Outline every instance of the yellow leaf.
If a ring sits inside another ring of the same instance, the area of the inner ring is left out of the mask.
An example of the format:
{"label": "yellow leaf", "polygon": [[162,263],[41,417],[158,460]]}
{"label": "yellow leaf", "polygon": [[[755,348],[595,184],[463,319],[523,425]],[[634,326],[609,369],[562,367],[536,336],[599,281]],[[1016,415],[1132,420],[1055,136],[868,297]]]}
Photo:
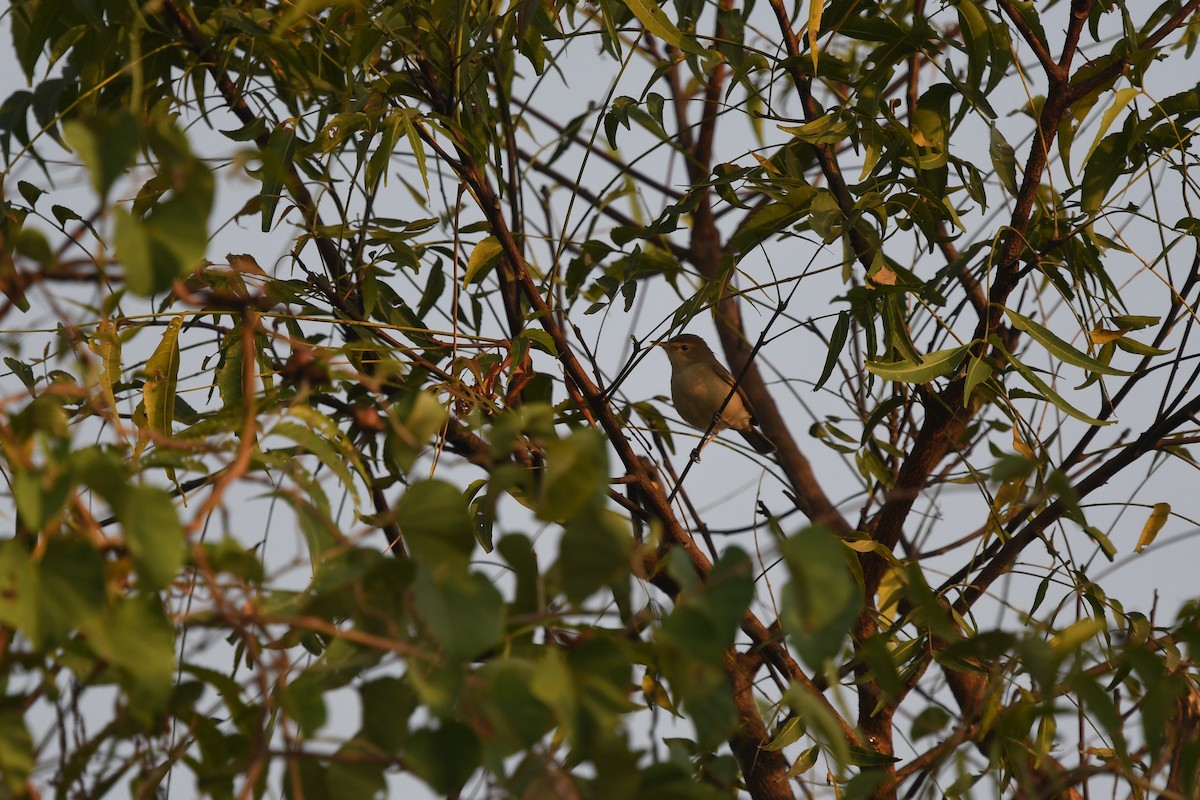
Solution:
{"label": "yellow leaf", "polygon": [[463,279],[464,288],[477,279],[482,278],[486,270],[492,266],[501,255],[502,247],[495,237],[489,236],[478,243],[470,255]]}
{"label": "yellow leaf", "polygon": [[924,147],[930,147],[934,146],[934,142],[930,141],[919,129],[914,128],[912,131],[912,135],[915,143],[919,146]]}
{"label": "yellow leaf", "polygon": [[642,680],[642,691],[648,703],[662,708],[672,713],[677,713],[671,702],[668,694],[664,687],[648,669],[644,674]]}
{"label": "yellow leaf", "polygon": [[903,568],[895,565],[889,566],[880,582],[877,592],[877,607],[881,616],[890,622],[894,622],[898,615],[898,604],[903,595],[903,591],[905,587],[905,574]]}
{"label": "yellow leaf", "polygon": [[99,324],[95,335],[88,340],[89,349],[100,358],[100,372],[97,378],[98,388],[108,411],[115,416],[118,411],[114,387],[121,377],[121,340],[111,320],[102,320]]}
{"label": "yellow leaf", "polygon": [[1152,543],[1159,532],[1163,528],[1171,513],[1171,507],[1169,503],[1161,502],[1155,504],[1144,526],[1134,551],[1139,553]]}
{"label": "yellow leaf", "polygon": [[169,322],[160,342],[146,364],[145,371],[147,378],[142,388],[149,430],[164,436],[171,436],[172,430],[180,356],[179,335],[182,324],[182,317],[176,316]]}
{"label": "yellow leaf", "polygon": [[228,254],[227,259],[230,267],[238,272],[267,277],[267,274],[252,255],[244,254]]}
{"label": "yellow leaf", "polygon": [[1032,460],[1036,460],[1036,455],[1032,448],[1021,438],[1019,431],[1018,426],[1014,424],[1012,430],[1013,447],[1016,452],[1021,455]]}
{"label": "yellow leaf", "polygon": [[897,279],[897,274],[892,270],[886,266],[869,275],[870,281],[877,285],[895,286]]}
{"label": "yellow leaf", "polygon": [[768,159],[756,153],[751,152],[752,157],[756,159],[761,167],[767,172],[771,174],[778,175],[782,172]]}
{"label": "yellow leaf", "polygon": [[1125,332],[1120,330],[1109,330],[1103,327],[1099,327],[1089,331],[1089,338],[1094,344],[1103,345],[1121,339]]}
{"label": "yellow leaf", "polygon": [[652,0],[623,0],[624,3],[643,25],[648,33],[684,52],[700,55],[705,50],[691,37],[687,36],[673,24],[661,7]]}
{"label": "yellow leaf", "polygon": [[810,0],[809,16],[808,21],[808,34],[813,64],[814,74],[817,70],[819,52],[818,49],[818,39],[820,31],[820,26],[823,12],[824,0]]}

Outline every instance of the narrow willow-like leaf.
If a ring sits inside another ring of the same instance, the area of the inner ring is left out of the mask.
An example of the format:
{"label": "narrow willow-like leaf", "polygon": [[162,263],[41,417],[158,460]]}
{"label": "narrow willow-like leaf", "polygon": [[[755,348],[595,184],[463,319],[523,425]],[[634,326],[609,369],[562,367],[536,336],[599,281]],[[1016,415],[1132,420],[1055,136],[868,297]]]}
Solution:
{"label": "narrow willow-like leaf", "polygon": [[968,405],[971,397],[978,385],[990,379],[993,373],[991,365],[981,357],[972,357],[968,366],[965,381],[963,397],[964,408]]}
{"label": "narrow willow-like leaf", "polygon": [[1043,326],[1016,312],[1006,308],[1005,312],[1017,329],[1025,332],[1057,358],[1064,362],[1092,372],[1117,376],[1130,376],[1131,372],[1117,369],[1105,364],[1078,350]]}
{"label": "narrow willow-like leaf", "polygon": [[99,389],[107,410],[114,416],[117,412],[117,402],[115,397],[114,386],[121,376],[121,342],[112,321],[102,319],[95,334],[88,342],[89,349],[100,359],[100,372],[97,380]]}
{"label": "narrow willow-like leaf", "polygon": [[807,32],[810,45],[814,74],[817,72],[819,54],[818,41],[825,0],[809,0],[809,10]]}
{"label": "narrow willow-like leaf", "polygon": [[463,278],[463,286],[465,287],[476,280],[482,278],[488,268],[492,266],[501,255],[502,247],[495,237],[489,236],[478,243],[472,251]]}
{"label": "narrow willow-like leaf", "polygon": [[812,391],[818,391],[825,383],[831,375],[834,367],[848,337],[850,318],[849,312],[843,311],[839,315],[830,338],[829,348],[824,366],[821,374]]}
{"label": "narrow willow-like leaf", "polygon": [[1073,406],[1059,395],[1030,368],[1009,354],[1008,359],[1016,371],[1040,392],[1042,397],[1072,417],[1092,425],[1106,425],[1113,424],[1111,420],[1106,421],[1091,417]]}
{"label": "narrow willow-like leaf", "polygon": [[245,356],[242,323],[237,323],[223,338],[221,348],[221,359],[216,370],[216,384],[225,410],[237,410],[242,408],[244,399],[243,360]]}
{"label": "narrow willow-like leaf", "polygon": [[1175,350],[1172,348],[1157,348],[1125,336],[1123,336],[1115,341],[1116,346],[1125,351],[1136,355],[1147,356],[1160,356],[1167,355]]}
{"label": "narrow willow-like leaf", "polygon": [[179,334],[182,324],[182,317],[175,317],[169,323],[159,344],[146,365],[145,372],[149,376],[142,388],[149,430],[164,436],[170,436],[173,419],[180,357]]}
{"label": "narrow willow-like leaf", "polygon": [[968,345],[963,345],[953,348],[932,352],[924,356],[919,363],[907,360],[892,362],[867,362],[866,367],[872,373],[887,380],[908,383],[923,384],[953,372],[958,366],[967,353]]}
{"label": "narrow willow-like leaf", "polygon": [[1152,543],[1167,521],[1171,513],[1171,504],[1164,502],[1160,502],[1155,504],[1143,528],[1134,550],[1139,553]]}
{"label": "narrow willow-like leaf", "polygon": [[699,55],[705,50],[693,39],[685,34],[673,24],[661,7],[651,0],[623,0],[624,3],[643,25],[648,33],[684,52]]}
{"label": "narrow willow-like leaf", "polygon": [[1117,117],[1133,99],[1143,92],[1140,88],[1126,87],[1116,91],[1113,101],[1103,115],[1094,139],[1084,159],[1085,163],[1090,162],[1096,149]]}

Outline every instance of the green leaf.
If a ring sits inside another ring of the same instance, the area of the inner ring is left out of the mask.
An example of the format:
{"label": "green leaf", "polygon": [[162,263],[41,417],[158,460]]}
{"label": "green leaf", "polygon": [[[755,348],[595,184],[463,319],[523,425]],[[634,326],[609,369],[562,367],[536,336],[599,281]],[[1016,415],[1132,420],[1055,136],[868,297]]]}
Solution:
{"label": "green leaf", "polygon": [[366,751],[357,742],[349,741],[338,749],[328,768],[327,779],[331,786],[337,787],[336,793],[339,797],[372,798],[388,796],[388,785],[384,774],[385,766],[373,760],[374,752]]}
{"label": "green leaf", "polygon": [[37,595],[38,633],[49,641],[66,642],[71,634],[83,627],[107,608],[105,563],[100,554],[88,543],[75,538],[57,537],[51,540],[37,568]]}
{"label": "green leaf", "polygon": [[440,569],[435,572],[422,568],[418,572],[416,586],[416,605],[431,635],[441,643],[447,659],[453,662],[464,662],[479,657],[495,645],[503,635],[504,613],[504,600],[491,581],[481,574],[468,572],[464,569]]}
{"label": "green leaf", "polygon": [[814,392],[820,389],[830,377],[848,337],[850,321],[850,314],[847,310],[839,313],[838,318],[830,338],[830,342],[824,366],[821,374],[813,388]]}
{"label": "green leaf", "polygon": [[277,699],[281,708],[286,715],[297,724],[301,738],[312,738],[326,722],[327,714],[323,689],[318,679],[314,678],[313,673],[305,672],[295,679],[280,687],[277,693]]}
{"label": "green leaf", "polygon": [[918,364],[908,360],[889,362],[868,361],[866,366],[869,371],[887,380],[909,383],[922,384],[951,373],[956,369],[968,352],[969,344],[926,354]]}
{"label": "green leaf", "polygon": [[330,790],[327,769],[320,761],[308,758],[299,758],[289,761],[283,780],[284,797],[288,800],[335,800],[338,796]]}
{"label": "green leaf", "polygon": [[89,639],[97,654],[117,670],[122,685],[130,701],[130,711],[147,723],[164,707],[170,696],[175,677],[174,632],[156,595],[121,598],[112,613],[92,622],[87,628]]}
{"label": "green leaf", "polygon": [[1117,553],[1117,549],[1108,536],[1097,528],[1091,525],[1084,524],[1082,527],[1087,535],[1095,542],[1108,560],[1113,562]]}
{"label": "green leaf", "polygon": [[1117,180],[1128,168],[1129,155],[1134,144],[1131,140],[1132,130],[1122,130],[1110,135],[1103,140],[1090,159],[1085,163],[1080,200],[1081,207],[1084,212],[1093,214],[1099,211],[1109,191]]}
{"label": "green leaf", "polygon": [[27,783],[35,765],[33,739],[25,724],[23,708],[26,698],[19,695],[0,696],[0,795],[13,798],[38,796]]}
{"label": "green leaf", "polygon": [[940,151],[946,151],[946,143],[950,130],[950,101],[957,92],[951,84],[939,83],[930,87],[920,96],[913,117],[913,125],[916,130],[916,139],[920,145],[932,147]]}
{"label": "green leaf", "polygon": [[19,630],[36,645],[42,641],[42,627],[40,621],[42,614],[40,584],[40,571],[35,568],[22,542],[16,539],[10,538],[0,541],[0,623]]}
{"label": "green leaf", "polygon": [[222,339],[220,347],[220,358],[216,371],[216,384],[225,410],[240,414],[244,409],[244,391],[243,368],[245,353],[242,322],[238,321]]}
{"label": "green leaf", "polygon": [[568,438],[549,442],[545,447],[546,465],[541,497],[537,509],[539,518],[550,521],[565,521],[585,512],[597,509],[602,505],[608,489],[608,463],[607,440],[594,429],[585,428],[574,431]]}
{"label": "green leaf", "polygon": [[488,236],[477,244],[472,251],[467,264],[462,281],[464,287],[480,280],[486,275],[488,270],[498,261],[503,252],[502,246],[494,236]]}
{"label": "green leaf", "polygon": [[780,130],[793,136],[799,140],[811,145],[836,144],[847,139],[853,134],[854,130],[852,123],[836,112],[831,112],[799,126],[778,126]]}
{"label": "green leaf", "polygon": [[840,652],[843,642],[863,603],[862,592],[846,560],[849,552],[838,538],[824,528],[815,527],[804,530],[786,540],[781,549],[789,568],[791,579],[784,589],[779,619],[801,658],[813,669],[820,670]]}
{"label": "green leaf", "polygon": [[479,741],[471,729],[457,722],[444,722],[438,729],[419,729],[412,733],[405,755],[405,766],[426,782],[436,792],[444,795],[457,794],[470,778],[480,764],[482,749]]}
{"label": "green leaf", "polygon": [[39,187],[25,180],[19,180],[17,184],[19,192],[29,205],[31,209],[35,207],[40,197],[46,194],[46,190]]}
{"label": "green leaf", "polygon": [[427,480],[412,485],[401,497],[396,507],[396,519],[406,543],[416,560],[433,569],[447,563],[465,567],[476,545],[472,521],[466,500],[455,486],[438,480]]}
{"label": "green leaf", "polygon": [[627,524],[618,514],[602,509],[595,513],[578,515],[567,524],[561,539],[558,560],[564,592],[571,603],[578,605],[604,586],[611,586],[629,574],[631,567],[630,554],[634,544]]}
{"label": "green leaf", "polygon": [[158,345],[146,365],[145,372],[148,378],[143,386],[143,394],[149,430],[165,437],[171,436],[175,410],[175,403],[180,356],[179,335],[183,320],[179,315],[170,320]]}
{"label": "green leaf", "polygon": [[818,189],[812,197],[809,207],[809,223],[813,231],[820,236],[823,242],[828,244],[836,240],[842,233],[846,225],[846,217],[834,194],[829,189]]}
{"label": "green leaf", "polygon": [[820,755],[820,746],[814,745],[801,752],[788,770],[786,777],[793,778],[806,772],[816,764]]}
{"label": "green leaf", "polygon": [[785,693],[783,701],[799,717],[804,721],[807,734],[829,751],[832,761],[836,764],[848,764],[850,759],[849,743],[843,733],[836,716],[818,694],[794,682]]}
{"label": "green leaf", "polygon": [[991,378],[993,370],[990,364],[986,359],[976,356],[972,356],[969,362],[965,379],[963,401],[964,408],[968,406],[971,397],[978,386]]}
{"label": "green leaf", "polygon": [[281,421],[271,429],[271,434],[291,439],[303,449],[315,456],[339,479],[356,503],[358,499],[357,490],[358,486],[351,471],[351,466],[362,476],[363,470],[357,451],[332,421],[310,407],[297,405],[290,410],[303,422]]}
{"label": "green leaf", "polygon": [[363,684],[360,690],[362,713],[362,734],[365,739],[387,753],[399,753],[408,735],[408,720],[417,707],[417,697],[410,684],[401,678],[393,677],[382,677]]}
{"label": "green leaf", "polygon": [[1167,355],[1175,350],[1172,348],[1156,348],[1152,346],[1138,341],[1127,336],[1122,336],[1114,341],[1116,346],[1125,351],[1137,355],[1151,357]]}
{"label": "green leaf", "polygon": [[261,210],[261,223],[263,233],[270,232],[276,208],[291,170],[296,151],[297,139],[294,129],[285,125],[278,125],[269,134],[266,147],[261,152],[262,165]]}
{"label": "green leaf", "polygon": [[373,143],[373,152],[368,160],[364,175],[364,180],[367,191],[373,193],[377,190],[380,179],[385,176],[402,129],[403,125],[402,111],[400,115],[392,114],[383,122],[381,134],[378,141]]}
{"label": "green leaf", "polygon": [[621,0],[624,4],[640,21],[648,33],[675,48],[689,54],[699,55],[707,52],[691,36],[687,36],[674,25],[663,10],[652,0]]}
{"label": "green leaf", "polygon": [[1115,326],[1123,330],[1138,330],[1158,324],[1161,320],[1160,316],[1140,315],[1118,315],[1110,318]]}
{"label": "green leaf", "polygon": [[420,113],[417,109],[405,108],[397,112],[403,127],[423,182],[424,188],[428,193],[429,185],[425,149],[416,127],[420,120]]}
{"label": "green leaf", "polygon": [[[687,663],[697,666],[707,664],[717,671],[721,670],[726,651],[733,643],[739,625],[753,599],[753,566],[749,558],[740,548],[732,547],[715,563],[707,581],[683,590],[677,599],[676,607],[662,623],[659,639],[683,652]],[[683,569],[695,571],[688,562]]]}
{"label": "green leaf", "polygon": [[1015,198],[1019,191],[1019,187],[1017,177],[1015,151],[1007,141],[997,127],[993,125],[990,129],[989,142],[989,154],[994,171],[1006,190]]}
{"label": "green leaf", "polygon": [[1013,323],[1014,327],[1026,333],[1045,348],[1054,356],[1065,363],[1080,367],[1091,372],[1117,376],[1130,376],[1131,372],[1116,369],[1099,361],[1076,349],[1043,326],[1016,312],[1006,308],[1005,312]]}
{"label": "green leaf", "polygon": [[114,388],[121,379],[121,341],[111,320],[101,320],[95,334],[88,339],[88,348],[100,359],[100,370],[96,381],[105,402],[106,410],[115,417],[118,411]]}
{"label": "green leaf", "polygon": [[1113,101],[1102,117],[1094,139],[1085,157],[1085,163],[1090,162],[1106,133],[1116,118],[1132,100],[1144,92],[1139,88],[1133,87],[1126,87],[1117,90],[1114,94]]}
{"label": "green leaf", "polygon": [[959,0],[955,5],[958,15],[967,57],[967,81],[969,85],[982,87],[984,71],[988,65],[992,39],[989,30],[988,19],[972,0]]}
{"label": "green leaf", "polygon": [[135,118],[127,111],[121,109],[105,115],[99,115],[66,122],[63,126],[63,139],[76,153],[87,168],[91,176],[93,187],[101,198],[105,198],[113,184],[132,164],[140,145],[139,127]]}
{"label": "green leaf", "polygon": [[942,730],[949,722],[951,718],[948,712],[941,706],[932,705],[925,708],[914,718],[911,726],[910,735],[913,740],[936,734]]}
{"label": "green leaf", "polygon": [[1010,354],[1006,354],[1009,362],[1019,374],[1038,390],[1041,396],[1070,416],[1091,425],[1107,425],[1112,424],[1112,420],[1101,420],[1087,415],[1073,406],[1059,395],[1030,368],[1019,361]]}
{"label": "green leaf", "polygon": [[444,426],[448,411],[431,392],[422,391],[417,393],[405,417],[400,420],[401,406],[393,406],[388,417],[389,426],[385,441],[388,454],[402,473],[409,472],[420,454],[427,446],[429,442]]}
{"label": "green leaf", "polygon": [[260,117],[256,117],[240,128],[228,130],[219,130],[221,134],[233,141],[240,142],[246,142],[255,140],[260,136],[266,133],[266,123],[264,118]]}
{"label": "green leaf", "polygon": [[31,393],[32,393],[36,384],[36,377],[31,366],[9,356],[5,356],[2,361]]}
{"label": "green leaf", "polygon": [[308,549],[313,573],[317,573],[324,558],[344,540],[339,528],[333,523],[328,510],[328,499],[320,488],[320,484],[303,472],[297,470],[292,473],[293,480],[301,487],[301,491],[278,491],[274,496],[282,500],[292,508]]}
{"label": "green leaf", "polygon": [[774,735],[769,743],[761,748],[766,751],[777,751],[789,746],[799,740],[805,733],[804,725],[798,716],[791,716]]}
{"label": "green leaf", "polygon": [[813,199],[818,194],[816,189],[808,185],[795,188],[789,191],[784,199],[778,202],[772,202],[754,210],[730,239],[729,248],[732,252],[745,254],[770,237],[783,232],[806,215]]}
{"label": "green leaf", "polygon": [[534,693],[532,683],[535,673],[535,663],[526,659],[505,658],[490,660],[477,674],[483,683],[478,688],[478,696],[471,699],[472,705],[480,709],[486,718],[490,728],[489,749],[498,746],[505,755],[535,746],[553,726],[554,718],[549,708],[538,700]]}
{"label": "green leaf", "polygon": [[114,240],[117,258],[125,267],[126,283],[134,293],[145,296],[160,290],[170,283],[161,274],[160,265],[156,264],[152,251],[151,239],[146,228],[133,216],[123,208],[114,208],[115,222]]}
{"label": "green leaf", "polygon": [[170,585],[185,559],[184,532],[171,496],[163,490],[153,486],[141,485],[130,488],[126,501],[118,514],[124,530],[125,540],[139,575],[141,588],[155,592]]}
{"label": "green leaf", "polygon": [[208,223],[214,196],[214,175],[202,159],[196,158],[190,151],[186,137],[169,115],[155,113],[142,130],[149,148],[158,158],[157,175],[149,181],[134,203],[133,214],[122,206],[114,209],[116,221],[115,241],[118,260],[125,266],[126,286],[138,295],[150,295],[169,289],[176,279],[189,275],[202,263],[208,244]]}

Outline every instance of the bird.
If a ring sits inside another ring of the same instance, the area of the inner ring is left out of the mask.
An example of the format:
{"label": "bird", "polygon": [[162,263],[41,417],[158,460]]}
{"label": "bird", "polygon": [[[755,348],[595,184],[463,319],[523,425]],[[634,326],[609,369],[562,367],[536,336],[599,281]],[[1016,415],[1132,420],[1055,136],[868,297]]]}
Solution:
{"label": "bird", "polygon": [[740,434],[753,449],[762,455],[776,452],[776,445],[758,429],[750,401],[740,386],[735,387],[735,380],[701,337],[691,334],[683,334],[655,344],[666,352],[672,369],[671,380],[672,403],[685,422],[703,431],[712,430],[692,456],[698,460],[699,451],[722,430],[728,428]]}

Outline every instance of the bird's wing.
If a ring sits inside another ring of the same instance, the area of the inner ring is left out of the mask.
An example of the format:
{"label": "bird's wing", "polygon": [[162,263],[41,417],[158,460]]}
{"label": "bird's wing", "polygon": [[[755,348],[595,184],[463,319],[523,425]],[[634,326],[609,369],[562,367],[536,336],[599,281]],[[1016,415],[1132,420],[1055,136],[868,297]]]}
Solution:
{"label": "bird's wing", "polygon": [[[743,387],[739,383],[736,388],[737,393],[751,417],[752,424],[757,424],[756,417],[753,407]],[[716,365],[719,374],[729,387],[735,386],[735,380],[731,373],[723,365],[718,362]]]}

